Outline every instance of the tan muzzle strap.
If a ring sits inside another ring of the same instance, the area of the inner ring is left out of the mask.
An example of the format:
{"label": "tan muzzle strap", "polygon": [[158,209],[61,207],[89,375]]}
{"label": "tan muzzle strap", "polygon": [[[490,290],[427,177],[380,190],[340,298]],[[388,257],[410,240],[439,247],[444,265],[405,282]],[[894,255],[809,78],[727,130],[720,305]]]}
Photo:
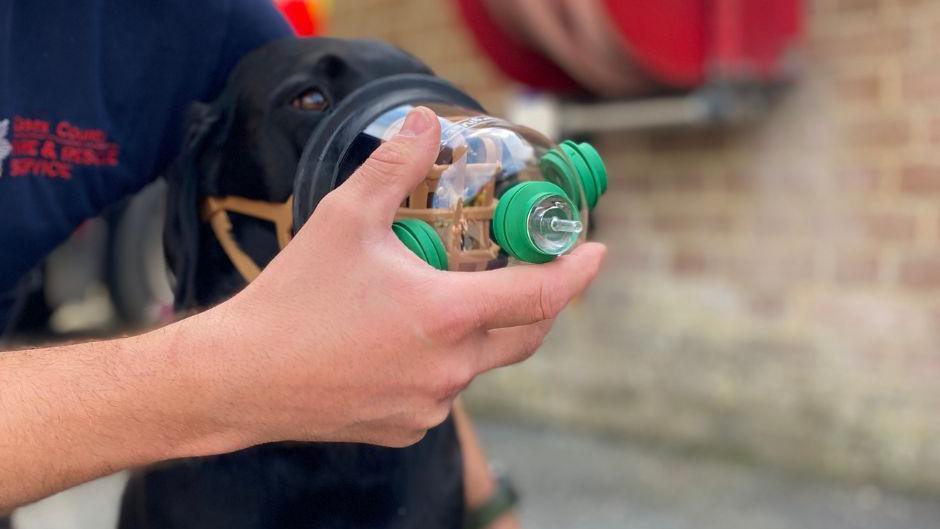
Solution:
{"label": "tan muzzle strap", "polygon": [[237,270],[247,282],[253,281],[260,273],[261,269],[255,261],[239,246],[232,233],[232,225],[228,213],[231,212],[256,218],[270,222],[274,225],[279,248],[283,250],[293,236],[293,218],[292,197],[283,203],[276,203],[261,201],[235,196],[208,197],[204,200],[202,208],[202,220],[209,223],[217,239],[228,257]]}

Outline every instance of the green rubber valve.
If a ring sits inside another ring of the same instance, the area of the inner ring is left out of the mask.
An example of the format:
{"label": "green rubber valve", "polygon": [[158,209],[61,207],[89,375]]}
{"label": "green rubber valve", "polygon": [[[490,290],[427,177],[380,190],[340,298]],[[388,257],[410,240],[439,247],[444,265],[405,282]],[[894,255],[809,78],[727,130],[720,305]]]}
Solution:
{"label": "green rubber valve", "polygon": [[418,219],[406,218],[395,221],[392,226],[393,232],[405,246],[423,260],[436,269],[444,271],[448,270],[448,261],[445,247],[438,233],[427,223]]}
{"label": "green rubber valve", "polygon": [[608,184],[607,170],[602,158],[596,149],[587,142],[577,143],[567,139],[556,149],[547,152],[540,161],[540,168],[547,179],[563,188],[576,204],[581,204],[581,197],[580,190],[583,189],[585,202],[591,210],[595,207],[600,197],[606,193]]}
{"label": "green rubber valve", "polygon": [[511,256],[521,261],[532,263],[546,263],[567,252],[577,243],[578,238],[584,227],[577,208],[563,188],[548,181],[528,181],[517,184],[505,192],[498,204],[493,219],[493,234],[498,244]]}

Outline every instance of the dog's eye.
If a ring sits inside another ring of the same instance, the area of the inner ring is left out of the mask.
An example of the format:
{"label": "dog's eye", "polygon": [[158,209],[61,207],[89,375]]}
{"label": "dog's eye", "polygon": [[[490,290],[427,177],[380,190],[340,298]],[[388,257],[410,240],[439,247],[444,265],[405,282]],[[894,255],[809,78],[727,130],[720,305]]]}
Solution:
{"label": "dog's eye", "polygon": [[328,103],[327,99],[323,93],[316,89],[309,89],[298,96],[291,101],[291,106],[297,109],[307,111],[323,111],[328,107]]}

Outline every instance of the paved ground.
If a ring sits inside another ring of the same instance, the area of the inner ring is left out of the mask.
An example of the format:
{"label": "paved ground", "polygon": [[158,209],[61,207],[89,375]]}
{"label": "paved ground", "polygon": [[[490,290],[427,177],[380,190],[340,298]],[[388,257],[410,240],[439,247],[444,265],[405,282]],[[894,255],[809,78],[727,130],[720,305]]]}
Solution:
{"label": "paved ground", "polygon": [[[483,422],[480,430],[493,457],[512,473],[525,495],[522,512],[526,527],[533,529],[851,529],[926,529],[940,526],[940,498],[922,498],[883,492],[873,487],[851,487],[824,481],[804,479],[739,464],[660,452],[567,432],[547,431],[501,422]],[[17,529],[106,529],[114,525],[117,499],[124,477],[116,476],[42,502],[16,514]]]}
{"label": "paved ground", "polygon": [[725,461],[686,457],[563,432],[536,430],[511,424],[490,422],[483,425],[483,433],[491,453],[509,469],[526,495],[522,510],[526,527],[544,529],[620,529],[923,529],[940,527],[940,498],[920,498],[882,492],[873,487],[852,487],[824,481],[805,479]]}

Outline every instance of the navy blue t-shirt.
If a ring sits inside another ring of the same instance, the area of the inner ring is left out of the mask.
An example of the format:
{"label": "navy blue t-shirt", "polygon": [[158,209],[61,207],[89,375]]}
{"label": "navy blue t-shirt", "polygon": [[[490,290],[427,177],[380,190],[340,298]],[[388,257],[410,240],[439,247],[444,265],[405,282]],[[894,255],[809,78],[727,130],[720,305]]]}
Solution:
{"label": "navy blue t-shirt", "polygon": [[184,111],[193,100],[213,100],[240,58],[258,46],[292,33],[289,26],[269,0],[0,0],[0,331],[11,301],[9,293],[18,281],[69,235],[81,222],[100,213],[108,205],[146,185],[167,166],[180,144]]}

